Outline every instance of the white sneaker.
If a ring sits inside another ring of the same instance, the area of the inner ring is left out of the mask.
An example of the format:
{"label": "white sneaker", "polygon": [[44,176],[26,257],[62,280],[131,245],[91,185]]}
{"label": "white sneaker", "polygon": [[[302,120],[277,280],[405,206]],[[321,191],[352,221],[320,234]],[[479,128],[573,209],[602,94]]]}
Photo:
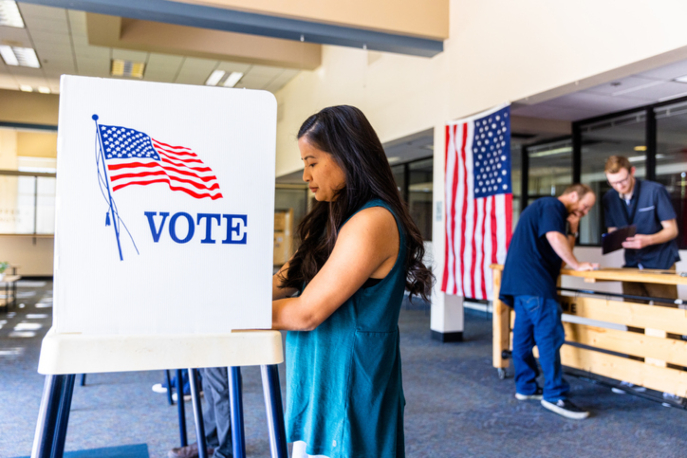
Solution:
{"label": "white sneaker", "polygon": [[615,387],[611,388],[612,392],[618,394],[627,394],[627,392],[631,390],[635,392],[641,393],[646,391],[646,388],[641,386],[635,385],[629,382],[625,381],[621,381],[619,387]]}
{"label": "white sneaker", "polygon": [[152,386],[152,391],[153,391],[157,393],[161,393],[163,394],[168,392],[167,388],[165,387],[160,383],[159,383]]}

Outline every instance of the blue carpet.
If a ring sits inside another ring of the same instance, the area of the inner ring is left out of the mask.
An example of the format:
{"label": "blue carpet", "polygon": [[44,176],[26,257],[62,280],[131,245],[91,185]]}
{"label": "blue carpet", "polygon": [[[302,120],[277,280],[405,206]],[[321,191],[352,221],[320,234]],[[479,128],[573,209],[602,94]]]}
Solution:
{"label": "blue carpet", "polygon": [[[133,445],[128,445],[75,451],[65,452],[64,458],[149,458],[148,448],[147,444],[137,444]],[[30,458],[28,457],[21,457],[24,458]]]}

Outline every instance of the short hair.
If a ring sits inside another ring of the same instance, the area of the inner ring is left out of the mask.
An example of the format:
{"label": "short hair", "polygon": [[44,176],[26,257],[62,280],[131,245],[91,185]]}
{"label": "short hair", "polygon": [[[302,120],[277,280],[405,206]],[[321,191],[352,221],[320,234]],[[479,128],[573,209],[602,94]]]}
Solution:
{"label": "short hair", "polygon": [[564,190],[562,195],[566,195],[575,192],[578,196],[579,199],[583,198],[587,194],[594,191],[587,185],[580,183],[576,183],[571,185],[570,185]]}
{"label": "short hair", "polygon": [[618,173],[621,169],[625,168],[630,173],[632,166],[630,162],[626,157],[613,155],[607,159],[605,164],[604,173]]}

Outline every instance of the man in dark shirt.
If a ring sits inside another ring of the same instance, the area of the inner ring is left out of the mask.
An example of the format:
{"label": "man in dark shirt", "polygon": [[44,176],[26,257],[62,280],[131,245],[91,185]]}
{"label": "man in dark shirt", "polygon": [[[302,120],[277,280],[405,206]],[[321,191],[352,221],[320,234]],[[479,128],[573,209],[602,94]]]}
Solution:
{"label": "man in dark shirt", "polygon": [[[612,188],[603,197],[605,222],[610,233],[618,228],[635,224],[637,231],[636,235],[627,239],[623,244],[625,251],[625,267],[674,270],[679,257],[677,244],[675,240],[678,234],[676,215],[666,190],[661,184],[645,180],[640,180],[635,177],[635,168],[624,156],[610,156],[606,162],[605,173],[608,181]],[[630,282],[623,282],[623,293],[629,295],[677,299],[677,286]]]}
{"label": "man in dark shirt", "polygon": [[[537,399],[546,408],[568,418],[584,419],[590,414],[568,401],[569,384],[563,379],[560,350],[566,338],[561,320],[562,311],[557,299],[557,280],[563,261],[576,270],[592,270],[599,267],[595,264],[578,261],[572,252],[577,234],[580,218],[586,215],[597,199],[588,185],[576,184],[568,187],[559,198],[547,197],[539,199],[525,209],[521,215],[510,245],[505,264],[499,299],[515,309],[512,356],[515,370],[516,396],[518,400]],[[539,362],[544,373],[545,383],[543,390],[535,382],[539,373],[532,349],[536,344],[539,351]],[[566,231],[566,220],[570,227]]]}

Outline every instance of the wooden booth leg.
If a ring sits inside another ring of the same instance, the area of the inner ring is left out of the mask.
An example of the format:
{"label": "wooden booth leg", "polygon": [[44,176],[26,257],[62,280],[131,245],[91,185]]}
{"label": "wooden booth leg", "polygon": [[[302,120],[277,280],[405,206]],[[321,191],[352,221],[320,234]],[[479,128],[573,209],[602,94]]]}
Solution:
{"label": "wooden booth leg", "polygon": [[63,454],[67,429],[69,413],[75,378],[73,375],[50,375],[46,376],[31,456],[33,458],[61,458]]}
{"label": "wooden booth leg", "polygon": [[180,445],[182,447],[188,446],[186,429],[185,408],[183,389],[183,383],[182,370],[177,368],[176,374],[178,416],[179,423]]}
{"label": "wooden booth leg", "polygon": [[240,367],[228,367],[228,373],[229,389],[231,409],[232,436],[233,446],[233,454],[234,458],[246,458],[243,414],[241,376]]}
{"label": "wooden booth leg", "polygon": [[284,418],[278,370],[278,365],[261,365],[261,371],[264,396],[267,414],[267,418],[271,449],[271,458],[288,458],[285,430]]}
{"label": "wooden booth leg", "polygon": [[197,445],[198,443],[199,458],[208,458],[207,445],[206,443],[201,403],[200,398],[200,387],[198,381],[196,369],[188,369],[189,373],[189,378],[194,416],[196,433]]}

